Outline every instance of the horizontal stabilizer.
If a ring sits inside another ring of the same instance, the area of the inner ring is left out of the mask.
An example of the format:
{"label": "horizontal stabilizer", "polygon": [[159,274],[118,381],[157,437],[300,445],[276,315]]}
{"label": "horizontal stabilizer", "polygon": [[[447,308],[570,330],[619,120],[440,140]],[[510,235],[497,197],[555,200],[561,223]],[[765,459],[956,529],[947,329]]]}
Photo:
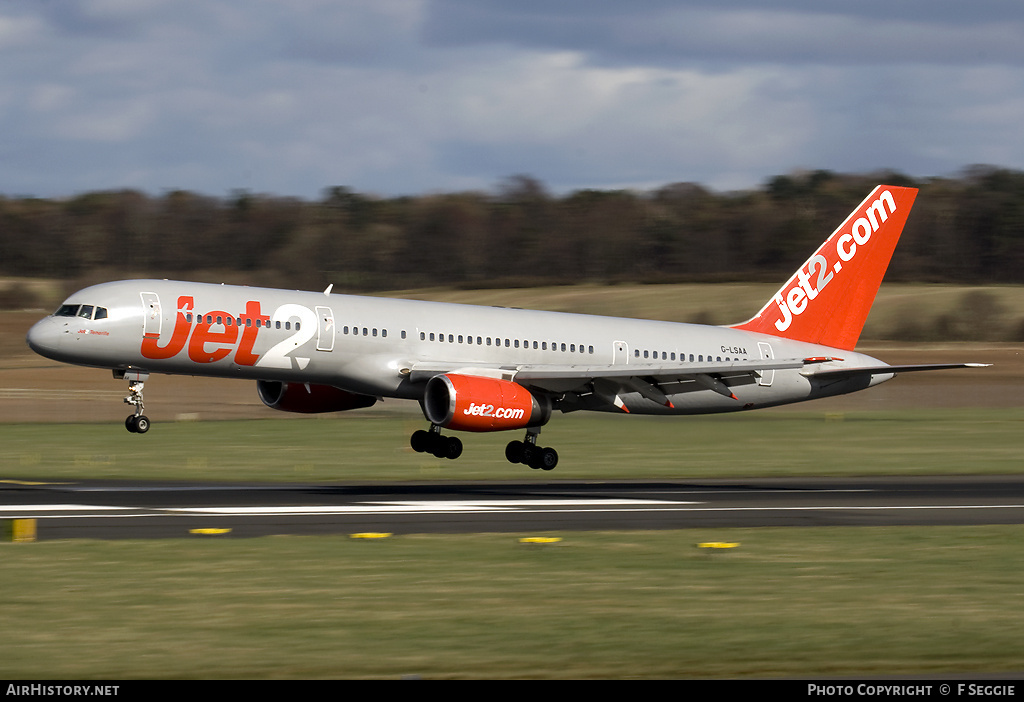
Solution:
{"label": "horizontal stabilizer", "polygon": [[839,379],[867,375],[880,375],[924,371],[987,367],[992,364],[974,363],[956,363],[954,364],[933,364],[899,365],[894,366],[886,365],[870,367],[808,371],[801,374],[808,377],[820,379],[826,378],[831,379]]}

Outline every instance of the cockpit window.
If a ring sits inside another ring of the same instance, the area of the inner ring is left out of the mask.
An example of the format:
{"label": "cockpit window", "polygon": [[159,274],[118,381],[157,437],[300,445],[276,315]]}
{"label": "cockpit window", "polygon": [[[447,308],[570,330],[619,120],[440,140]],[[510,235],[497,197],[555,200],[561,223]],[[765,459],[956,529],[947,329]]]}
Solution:
{"label": "cockpit window", "polygon": [[98,320],[108,318],[108,308],[96,307],[92,305],[72,305],[64,304],[53,315],[57,317],[77,317]]}

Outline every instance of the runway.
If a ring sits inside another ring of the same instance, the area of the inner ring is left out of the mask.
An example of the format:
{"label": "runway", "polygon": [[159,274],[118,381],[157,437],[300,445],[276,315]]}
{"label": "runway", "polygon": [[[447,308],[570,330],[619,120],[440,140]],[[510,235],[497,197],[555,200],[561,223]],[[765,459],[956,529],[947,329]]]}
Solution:
{"label": "runway", "polygon": [[623,530],[742,527],[1024,524],[1024,476],[963,476],[951,477],[749,479],[713,481],[565,481],[383,484],[224,484],[105,481],[32,481],[0,480],[0,519],[36,518],[39,540],[63,539],[180,538],[214,534],[228,538],[279,534],[426,533],[489,532],[531,533],[564,530]]}

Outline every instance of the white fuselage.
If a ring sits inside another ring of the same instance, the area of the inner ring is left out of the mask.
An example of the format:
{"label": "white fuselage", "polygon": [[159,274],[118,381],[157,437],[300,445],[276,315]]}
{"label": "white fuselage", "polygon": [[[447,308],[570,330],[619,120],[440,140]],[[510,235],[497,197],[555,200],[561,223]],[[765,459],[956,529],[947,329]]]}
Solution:
{"label": "white fuselage", "polygon": [[[670,406],[623,386],[618,391],[631,412],[677,414],[730,411],[783,404],[855,391],[891,378],[887,374],[818,382],[797,368],[768,371],[729,382],[728,364],[766,359],[829,357],[828,369],[881,364],[859,353],[729,328],[576,314],[160,280],[128,280],[92,286],[69,296],[61,313],[43,319],[30,330],[28,341],[35,351],[59,361],[106,368],[329,385],[368,396],[422,399],[425,382],[416,369],[435,369],[439,373],[466,369],[513,370],[526,366],[578,369],[582,378],[588,368],[634,369],[639,378],[649,369],[678,369],[680,381],[660,386],[671,401]],[[588,393],[570,371],[570,378],[535,384],[555,396],[555,409],[616,410],[597,393]],[[728,397],[685,375],[713,365],[716,377],[725,379],[735,397]]]}

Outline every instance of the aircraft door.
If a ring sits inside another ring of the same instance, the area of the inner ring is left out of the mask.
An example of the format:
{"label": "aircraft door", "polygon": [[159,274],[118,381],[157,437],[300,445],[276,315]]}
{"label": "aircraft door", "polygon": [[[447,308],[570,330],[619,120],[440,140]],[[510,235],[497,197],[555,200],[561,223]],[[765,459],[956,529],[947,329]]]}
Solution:
{"label": "aircraft door", "polygon": [[160,302],[157,294],[153,292],[140,292],[144,313],[144,327],[143,334],[144,338],[159,338],[162,325],[162,319]]}
{"label": "aircraft door", "polygon": [[628,349],[627,344],[623,341],[613,341],[613,364],[624,364],[628,363]]}
{"label": "aircraft door", "polygon": [[[759,386],[769,387],[773,384],[775,370],[762,370],[758,382]],[[771,345],[767,342],[758,342],[758,346],[760,353],[762,359],[773,359],[774,355]]]}
{"label": "aircraft door", "polygon": [[316,347],[318,351],[332,351],[334,347],[335,333],[334,316],[331,308],[317,305],[316,310],[318,321],[318,335]]}

